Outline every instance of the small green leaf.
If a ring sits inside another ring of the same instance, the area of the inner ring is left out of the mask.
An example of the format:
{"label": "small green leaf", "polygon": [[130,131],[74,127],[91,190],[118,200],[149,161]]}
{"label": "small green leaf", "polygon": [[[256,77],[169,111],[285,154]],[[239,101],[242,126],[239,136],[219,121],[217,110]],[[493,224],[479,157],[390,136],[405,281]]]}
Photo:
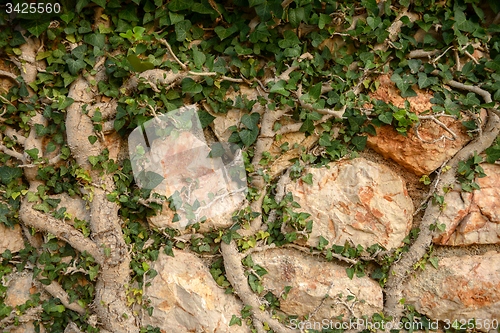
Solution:
{"label": "small green leaf", "polygon": [[86,66],[85,62],[81,59],[76,60],[69,58],[66,61],[69,71],[72,75],[77,75],[79,71],[80,70],[86,67]]}
{"label": "small green leaf", "polygon": [[130,54],[127,58],[127,59],[133,68],[135,72],[145,72],[143,71],[154,69],[154,64],[148,61],[143,61],[134,54]]}
{"label": "small green leaf", "polygon": [[97,141],[97,137],[93,135],[92,135],[88,137],[89,142],[92,144],[93,144]]}
{"label": "small green leaf", "polygon": [[245,146],[249,147],[250,146],[255,142],[258,136],[259,131],[258,128],[256,129],[251,130],[245,129],[241,130],[238,134],[241,140]]}
{"label": "small green leaf", "polygon": [[190,78],[184,78],[181,85],[182,87],[182,92],[184,93],[188,93],[195,94],[200,93],[203,89],[202,85]]}
{"label": "small green leaf", "polygon": [[270,92],[273,93],[277,93],[285,96],[289,96],[290,94],[290,92],[286,90],[285,89],[286,83],[284,80],[280,80],[277,82],[271,87]]}
{"label": "small green leaf", "polygon": [[420,89],[423,89],[428,87],[432,85],[436,85],[438,82],[438,78],[434,77],[428,77],[427,74],[423,73],[424,72],[419,72],[418,75],[418,84]]}
{"label": "small green leaf", "polygon": [[35,19],[27,23],[26,26],[27,30],[38,38],[41,34],[47,30],[50,24],[50,21],[46,21],[42,22],[39,20]]}
{"label": "small green leaf", "polygon": [[194,1],[192,0],[172,0],[172,1],[168,3],[168,9],[175,12],[183,10],[190,9],[193,5]]}
{"label": "small green leaf", "polygon": [[324,29],[324,27],[332,22],[332,17],[328,16],[330,15],[322,14],[321,12],[319,19],[318,25],[319,29]]}
{"label": "small green leaf", "polygon": [[301,179],[306,183],[310,185],[314,184],[313,183],[313,175],[310,173],[308,173],[308,174],[302,177]]}
{"label": "small green leaf", "polygon": [[1,166],[0,169],[0,178],[1,182],[5,185],[7,185],[17,178],[21,177],[23,173],[21,168],[17,168],[5,166]]}
{"label": "small green leaf", "polygon": [[229,326],[237,325],[241,326],[242,324],[242,322],[241,318],[240,318],[233,314],[231,319],[229,323]]}
{"label": "small green leaf", "polygon": [[438,265],[439,259],[436,257],[431,257],[430,259],[429,257],[429,262],[431,263],[434,268],[438,269],[439,263]]}
{"label": "small green leaf", "polygon": [[84,36],[84,41],[89,44],[91,45],[99,48],[102,49],[105,47],[105,35],[98,33],[94,33],[92,34],[88,34]]}
{"label": "small green leaf", "polygon": [[206,60],[206,55],[202,52],[198,51],[198,49],[197,48],[193,48],[193,60],[196,68],[202,68]]}
{"label": "small green leaf", "polygon": [[384,112],[384,113],[379,115],[378,118],[381,121],[386,124],[390,125],[392,122],[393,118],[393,114],[390,112]]}
{"label": "small green leaf", "polygon": [[241,119],[242,124],[243,124],[248,128],[246,129],[252,130],[256,129],[258,130],[257,124],[258,124],[260,118],[260,114],[253,112],[255,113],[249,114],[244,114]]}
{"label": "small green leaf", "polygon": [[93,0],[91,1],[103,8],[106,8],[106,0]]}
{"label": "small green leaf", "polygon": [[215,118],[215,117],[206,111],[203,110],[199,110],[198,113],[198,117],[200,121],[202,128],[205,128],[212,123]]}
{"label": "small green leaf", "polygon": [[190,21],[186,20],[183,20],[175,24],[176,40],[180,42],[185,41],[190,35],[189,31],[190,31],[192,25]]}
{"label": "small green leaf", "polygon": [[306,133],[311,133],[314,131],[315,127],[313,122],[311,119],[307,118],[303,123],[298,131]]}
{"label": "small green leaf", "polygon": [[32,160],[34,160],[38,159],[39,150],[36,148],[32,148],[34,149],[26,150],[24,151],[29,155]]}
{"label": "small green leaf", "polygon": [[348,267],[350,268],[346,268],[346,272],[348,277],[352,280],[354,276],[355,270],[353,267]]}
{"label": "small green leaf", "polygon": [[365,147],[367,142],[367,136],[354,136],[351,141],[358,151],[360,151],[364,150]]}
{"label": "small green leaf", "polygon": [[78,59],[83,59],[86,53],[87,49],[87,45],[83,44],[78,46],[71,51],[71,54],[75,56]]}

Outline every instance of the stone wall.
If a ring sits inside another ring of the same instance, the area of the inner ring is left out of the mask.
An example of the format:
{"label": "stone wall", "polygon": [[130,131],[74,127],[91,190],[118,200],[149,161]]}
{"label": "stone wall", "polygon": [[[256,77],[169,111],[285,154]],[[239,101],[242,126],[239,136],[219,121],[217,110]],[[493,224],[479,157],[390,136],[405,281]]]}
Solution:
{"label": "stone wall", "polygon": [[[294,316],[289,326],[293,328],[332,321],[339,323],[381,314],[384,304],[384,288],[374,278],[376,265],[369,262],[379,255],[392,255],[404,245],[412,228],[418,228],[421,217],[420,206],[430,189],[419,182],[420,176],[433,173],[470,140],[456,119],[446,117],[442,121],[448,129],[431,119],[425,120],[404,137],[388,126],[377,128],[377,135],[368,139],[370,149],[354,159],[337,161],[321,167],[307,167],[303,173],[312,175],[312,184],[300,180],[287,182],[284,187],[299,205],[295,211],[309,213],[313,228],[307,237],[300,237],[287,247],[267,249],[251,253],[254,268],[248,268],[249,275],[257,267],[264,268],[268,273],[259,278],[263,288],[259,294],[263,307],[268,303],[265,294],[271,293],[281,302],[276,317]],[[480,331],[492,331],[500,315],[500,164],[482,164],[487,177],[475,179],[482,189],[469,192],[453,189],[446,198],[447,212],[436,224],[444,226],[434,239],[434,254],[421,262],[405,283],[403,302],[442,328],[457,319],[460,324],[472,319],[482,323]],[[229,294],[214,281],[207,265],[212,261],[187,250],[174,250],[174,257],[161,253],[157,261],[149,263],[158,273],[144,289],[144,298],[150,300],[154,310],[151,316],[141,309],[142,323],[160,327],[165,332],[251,332],[242,313],[243,305],[236,294]],[[21,304],[35,288],[28,276],[12,276],[8,278],[7,304],[13,306]],[[361,246],[366,249],[376,243],[385,249],[383,253],[363,253],[357,258],[343,258],[336,253],[327,261],[321,248],[326,240],[329,246]],[[0,233],[8,236],[0,239],[0,253],[7,249],[16,253],[23,242],[20,227],[7,231],[0,223]],[[380,77],[381,86],[372,96],[402,107],[404,103],[388,78]],[[430,95],[418,90],[418,97],[409,98],[412,112],[421,113],[431,108]],[[148,222],[155,228],[172,227],[172,213],[165,207],[163,215],[152,218]],[[348,270],[361,260],[366,262],[364,276],[348,277]],[[233,124],[230,118],[214,122],[226,128]],[[234,316],[243,318],[241,325],[229,325]],[[81,212],[70,212],[81,219],[88,219],[83,208]],[[215,228],[225,228],[229,225],[207,221]],[[225,134],[221,128],[214,128],[214,132],[223,139]],[[283,231],[292,230],[284,224]]]}

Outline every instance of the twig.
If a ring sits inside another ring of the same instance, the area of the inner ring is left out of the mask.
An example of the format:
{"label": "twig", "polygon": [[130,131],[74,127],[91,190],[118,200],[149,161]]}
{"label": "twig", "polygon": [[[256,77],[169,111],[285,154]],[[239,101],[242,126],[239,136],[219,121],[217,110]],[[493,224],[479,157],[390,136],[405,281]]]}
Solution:
{"label": "twig", "polygon": [[26,159],[24,155],[20,153],[8,148],[1,144],[0,145],[0,151],[1,151],[6,154],[19,160],[24,163],[26,162]]}
{"label": "twig", "polygon": [[[456,117],[451,115],[440,114],[438,115],[418,115],[419,121],[416,125],[415,128],[415,133],[418,139],[426,143],[434,143],[441,140],[446,139],[451,141],[455,141],[457,139],[457,135],[446,125],[435,117],[438,116],[445,116]],[[437,124],[452,135],[452,138],[448,137],[444,134],[440,137],[436,139],[431,141],[421,138],[419,132],[419,128],[421,124],[421,120],[431,120]]]}
{"label": "twig", "polygon": [[408,59],[421,58],[429,58],[439,53],[439,50],[426,51],[421,49],[417,49],[419,50],[414,50],[409,52],[407,56]]}
{"label": "twig", "polygon": [[0,70],[0,74],[1,76],[5,76],[10,78],[17,83],[18,87],[20,84],[17,80],[17,76],[14,74],[4,70]]}
{"label": "twig", "polygon": [[187,66],[180,61],[180,59],[176,56],[171,47],[169,43],[164,39],[158,39],[158,41],[162,44],[166,46],[169,52],[175,60],[181,67],[183,70],[187,70]]}

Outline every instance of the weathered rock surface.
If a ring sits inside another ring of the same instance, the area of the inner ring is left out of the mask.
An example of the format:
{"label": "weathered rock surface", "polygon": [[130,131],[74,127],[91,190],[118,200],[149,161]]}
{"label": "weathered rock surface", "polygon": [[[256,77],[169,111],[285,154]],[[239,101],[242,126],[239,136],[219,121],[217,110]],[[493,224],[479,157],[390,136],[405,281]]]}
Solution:
{"label": "weathered rock surface", "polygon": [[0,223],[0,254],[9,249],[11,253],[15,253],[19,251],[24,248],[24,243],[21,229],[19,225],[15,225],[14,228],[7,227],[2,223]]}
{"label": "weathered rock surface", "polygon": [[448,194],[446,198],[446,208],[444,216],[440,218],[439,223],[444,223],[446,226],[446,230],[434,239],[434,243],[443,245],[495,244],[500,243],[500,166],[492,164],[481,164],[487,176],[483,178],[477,178],[476,181],[480,186],[480,190],[476,190],[471,193],[454,191]]}
{"label": "weathered rock surface", "polygon": [[467,320],[477,318],[483,321],[496,319],[500,319],[500,253],[492,251],[478,256],[450,257],[440,259],[438,270],[428,265],[425,271],[420,271],[408,281],[404,289],[406,303],[414,305],[417,311],[428,316],[431,320],[447,320],[451,321],[463,319]]}
{"label": "weathered rock surface", "polygon": [[[7,280],[7,287],[6,296],[4,300],[5,305],[15,308],[17,306],[24,304],[31,299],[31,295],[41,291],[35,287],[33,281],[31,274],[17,273],[8,275]],[[10,333],[36,333],[35,328],[32,321],[26,321],[28,322],[23,322],[18,326],[12,326],[8,327]],[[33,320],[38,319],[38,314],[42,311],[37,311],[34,309],[28,309],[26,312],[34,315],[30,316],[25,316],[25,320],[31,319]],[[40,333],[45,333],[45,328],[40,324]],[[46,298],[42,293],[42,299]]]}
{"label": "weathered rock surface", "polygon": [[150,286],[145,288],[145,296],[151,301],[151,305],[154,309],[152,316],[145,314],[142,320],[143,325],[157,326],[167,332],[185,333],[190,332],[224,333],[235,332],[249,332],[248,327],[235,325],[230,327],[229,323],[233,314],[240,317],[240,311],[243,305],[232,295],[225,294],[223,289],[217,285],[207,268],[195,255],[179,251],[174,251],[175,257],[169,256],[161,252],[157,261],[151,264],[151,268],[155,269],[159,274],[153,278]]}
{"label": "weathered rock surface", "polygon": [[312,232],[306,243],[310,246],[318,246],[320,235],[328,240],[330,244],[344,245],[346,241],[351,240],[355,243],[367,247],[377,243],[388,249],[399,247],[410,230],[414,208],[412,201],[408,195],[404,180],[387,167],[374,163],[362,158],[329,164],[329,168],[307,168],[305,174],[309,173],[313,174],[313,184],[309,185],[301,180],[287,185],[284,192],[292,192],[294,200],[300,204],[301,208],[297,208],[298,211],[309,213],[313,222]]}
{"label": "weathered rock surface", "polygon": [[[406,137],[400,134],[391,126],[376,127],[377,135],[368,137],[368,146],[382,155],[395,161],[402,166],[418,175],[429,174],[438,168],[447,160],[458,152],[470,139],[461,122],[449,117],[442,117],[438,119],[456,134],[456,140],[445,139],[444,136],[452,138],[452,135],[432,120],[422,120],[419,130],[420,140],[412,128]],[[381,75],[378,79],[380,85],[376,91],[370,94],[371,97],[404,108],[405,99],[400,96],[400,92],[391,80],[389,75]],[[418,114],[433,109],[430,101],[433,96],[431,93],[414,88],[418,96],[407,98],[410,103],[411,111]]]}
{"label": "weathered rock surface", "polygon": [[296,250],[288,249],[274,249],[252,254],[253,262],[265,268],[268,273],[262,277],[262,283],[265,289],[270,291],[278,297],[284,292],[286,286],[292,286],[285,299],[280,299],[281,310],[290,315],[297,315],[301,317],[315,313],[313,319],[318,320],[334,318],[341,315],[345,318],[351,318],[351,311],[358,317],[365,315],[371,317],[372,314],[381,310],[383,306],[383,299],[382,290],[378,283],[367,277],[349,279],[344,266],[313,257]]}

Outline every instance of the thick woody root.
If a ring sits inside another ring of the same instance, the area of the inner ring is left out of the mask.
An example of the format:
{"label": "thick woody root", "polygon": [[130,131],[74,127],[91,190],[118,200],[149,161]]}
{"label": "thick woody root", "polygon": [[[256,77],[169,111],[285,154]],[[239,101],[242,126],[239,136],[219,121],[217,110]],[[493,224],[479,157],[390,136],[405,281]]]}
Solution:
{"label": "thick woody root", "polygon": [[104,258],[102,263],[96,286],[96,294],[94,302],[95,310],[104,328],[110,331],[120,333],[127,333],[138,332],[138,328],[135,322],[135,318],[130,308],[126,306],[126,295],[125,286],[129,283],[130,273],[130,258],[122,235],[121,222],[118,216],[118,205],[107,200],[105,191],[112,191],[114,187],[112,175],[100,176],[99,172],[91,170],[88,158],[100,154],[104,147],[99,140],[91,145],[87,138],[94,133],[92,122],[88,115],[82,113],[83,104],[90,104],[93,97],[88,81],[81,77],[72,84],[69,94],[76,101],[67,110],[66,126],[68,137],[68,141],[72,154],[80,165],[88,170],[95,186],[93,190],[93,199],[90,204],[91,212],[90,226],[93,240]]}

